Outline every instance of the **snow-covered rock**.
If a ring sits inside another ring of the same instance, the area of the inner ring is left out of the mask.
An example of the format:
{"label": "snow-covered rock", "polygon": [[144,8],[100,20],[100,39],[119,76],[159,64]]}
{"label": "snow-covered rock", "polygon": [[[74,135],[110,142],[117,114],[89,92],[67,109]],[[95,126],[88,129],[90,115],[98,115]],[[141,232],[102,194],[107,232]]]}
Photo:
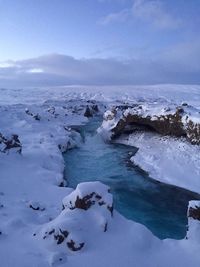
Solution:
{"label": "snow-covered rock", "polygon": [[172,184],[199,193],[200,191],[200,146],[196,145],[192,145],[184,138],[176,138],[168,136],[162,136],[158,134],[153,132],[144,131],[137,131],[127,136],[122,136],[116,141],[128,145],[133,146],[138,148],[137,153],[132,156],[131,160],[133,164],[138,166],[142,169],[149,173],[149,176],[157,180],[168,184]]}
{"label": "snow-covered rock", "polygon": [[[62,246],[64,250],[77,251],[81,250],[84,247],[89,247],[91,244],[91,239],[95,238],[95,236],[102,232],[102,234],[108,230],[112,222],[113,210],[113,201],[112,196],[109,192],[109,188],[105,185],[99,182],[88,182],[79,184],[75,190],[70,194],[63,199],[63,207],[64,209],[59,216],[50,222],[43,226],[39,233],[34,235],[42,239],[51,244],[56,245]],[[95,242],[99,242],[96,239]]]}
{"label": "snow-covered rock", "polygon": [[128,107],[123,108],[116,106],[115,112],[111,111],[107,111],[104,115],[104,121],[99,131],[105,133],[105,131],[110,132],[110,137],[113,138],[117,137],[123,133],[128,132],[134,131],[136,126],[145,126],[149,129],[151,129],[163,135],[168,135],[180,137],[181,136],[186,136],[189,141],[193,144],[200,144],[200,110],[190,106],[186,105],[178,106],[172,105],[166,107],[160,104],[154,103],[152,104],[147,103],[140,105],[134,105],[132,108]]}
{"label": "snow-covered rock", "polygon": [[13,134],[9,137],[7,137],[3,136],[0,132],[0,152],[7,153],[9,153],[11,151],[13,152],[14,151],[20,154],[21,154],[22,150],[22,145],[19,139],[18,135],[14,134]]}
{"label": "snow-covered rock", "polygon": [[199,237],[200,229],[200,201],[191,201],[189,202],[188,213],[188,228],[187,237],[188,239],[193,241],[194,242],[200,247],[200,235]]}

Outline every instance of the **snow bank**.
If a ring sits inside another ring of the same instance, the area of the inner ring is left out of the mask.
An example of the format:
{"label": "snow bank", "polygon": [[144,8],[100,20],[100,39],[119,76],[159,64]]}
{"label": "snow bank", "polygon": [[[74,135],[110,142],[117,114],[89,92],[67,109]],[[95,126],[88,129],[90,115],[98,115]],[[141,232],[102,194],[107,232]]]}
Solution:
{"label": "snow bank", "polygon": [[[32,234],[39,225],[47,223],[57,216],[62,210],[61,202],[63,197],[71,193],[72,189],[63,187],[66,183],[63,176],[64,170],[64,161],[62,156],[62,152],[79,145],[82,139],[79,133],[72,129],[71,125],[79,125],[88,121],[84,114],[88,103],[82,100],[71,102],[67,102],[62,100],[56,101],[49,100],[40,105],[30,104],[32,105],[22,104],[6,105],[0,106],[0,114],[1,118],[0,131],[0,167],[1,171],[0,176],[0,250],[1,266],[18,266],[22,267],[31,266],[50,266],[45,257],[41,257],[42,249],[35,244]],[[53,255],[54,260],[57,259],[57,255]]]}
{"label": "snow bank", "polygon": [[[134,128],[140,126],[144,127],[149,128],[163,135],[178,136],[186,136],[189,141],[193,144],[200,144],[200,110],[191,106],[184,102],[181,107],[173,104],[168,104],[166,107],[166,104],[154,102],[150,103],[147,102],[142,104],[134,104],[133,106],[123,105],[117,105],[113,107],[113,111],[107,111],[104,116],[104,120],[101,127],[99,131],[103,133],[108,132],[106,135],[113,139],[125,132],[132,132],[136,129]],[[106,115],[111,113],[114,115]]]}
{"label": "snow bank", "polygon": [[98,182],[80,183],[73,192],[63,199],[64,209],[58,217],[38,229],[37,233],[33,234],[39,244],[43,246],[47,252],[49,263],[53,266],[63,262],[67,262],[68,266],[76,266],[80,264],[83,266],[93,266],[97,267],[108,266],[133,266],[134,262],[138,267],[151,266],[191,266],[195,267],[199,266],[200,259],[198,251],[199,247],[199,236],[198,234],[200,229],[199,212],[200,207],[199,202],[191,201],[188,209],[189,223],[189,227],[187,237],[181,241],[167,239],[165,240],[160,240],[153,236],[150,231],[143,226],[139,224],[125,220],[114,209],[111,214],[107,207],[113,205],[112,196],[109,192],[108,187]]}
{"label": "snow bank", "polygon": [[159,181],[178,186],[188,189],[195,192],[200,193],[200,146],[190,144],[183,138],[163,137],[158,134],[150,132],[135,132],[135,133],[125,137],[122,136],[118,141],[118,142],[133,146],[139,148],[136,154],[130,158],[133,163],[149,173],[150,177]]}
{"label": "snow bank", "polygon": [[75,252],[86,248],[87,250],[95,242],[99,242],[97,236],[106,233],[112,222],[113,208],[112,196],[109,192],[109,188],[100,182],[92,182],[79,184],[74,191],[63,199],[63,205],[64,209],[59,216],[50,222],[43,226],[39,232],[34,234],[38,239],[42,239],[46,243],[47,247],[51,246],[55,252],[58,250],[65,252],[69,255],[71,251]]}

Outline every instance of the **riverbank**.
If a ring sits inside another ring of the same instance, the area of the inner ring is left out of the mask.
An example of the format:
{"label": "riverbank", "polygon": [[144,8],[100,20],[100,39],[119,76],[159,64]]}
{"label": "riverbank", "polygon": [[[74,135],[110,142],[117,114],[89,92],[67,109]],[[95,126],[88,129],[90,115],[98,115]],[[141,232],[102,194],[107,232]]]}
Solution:
{"label": "riverbank", "polygon": [[186,215],[189,201],[195,199],[200,199],[200,195],[194,193],[183,189],[158,182],[153,179],[129,162],[131,155],[135,155],[131,158],[136,158],[138,152],[135,154],[136,150],[133,146],[127,145],[121,145],[117,143],[106,143],[97,132],[98,127],[102,124],[102,115],[91,119],[84,125],[79,127],[79,131],[82,133],[83,141],[78,148],[68,151],[64,153],[65,167],[66,165],[65,174],[68,186],[75,188],[80,182],[95,181],[99,181],[110,186],[114,199],[115,209],[127,218],[143,224],[159,238],[163,239],[167,238],[182,239],[186,236],[187,223],[187,219]]}
{"label": "riverbank", "polygon": [[175,138],[167,136],[163,137],[158,134],[150,132],[137,132],[128,136],[121,137],[118,142],[128,145],[136,146],[138,149],[137,153],[130,159],[133,163],[149,173],[150,176],[157,180],[168,184],[172,184],[198,193],[200,192],[200,146],[196,145],[192,145],[183,138]]}

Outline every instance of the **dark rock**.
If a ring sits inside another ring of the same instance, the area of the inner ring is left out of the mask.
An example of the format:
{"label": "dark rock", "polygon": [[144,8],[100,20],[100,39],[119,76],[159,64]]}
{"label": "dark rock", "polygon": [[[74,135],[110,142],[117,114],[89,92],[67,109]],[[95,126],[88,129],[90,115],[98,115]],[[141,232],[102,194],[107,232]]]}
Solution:
{"label": "dark rock", "polygon": [[40,121],[41,119],[40,115],[37,113],[38,114],[34,114],[27,109],[26,108],[25,113],[30,116],[31,116],[36,120]]}
{"label": "dark rock", "polygon": [[63,232],[60,228],[60,231],[64,236],[66,239],[68,237],[69,233],[67,230],[63,230]]}
{"label": "dark rock", "polygon": [[188,106],[188,105],[185,101],[184,103],[183,101],[182,106]]}
{"label": "dark rock", "polygon": [[17,153],[21,154],[22,150],[22,146],[20,141],[18,135],[14,134],[10,137],[12,138],[8,138],[4,137],[0,132],[0,144],[3,144],[3,148],[0,151],[5,153],[6,152],[10,150],[10,149],[17,148]]}
{"label": "dark rock", "polygon": [[33,116],[33,112],[32,114],[27,108],[25,111],[25,113],[31,116]]}
{"label": "dark rock", "polygon": [[105,223],[104,230],[105,233],[107,230],[108,225],[109,224]]}
{"label": "dark rock", "polygon": [[107,209],[110,211],[111,215],[112,217],[113,215],[113,211],[114,207],[112,206],[107,206]]}
{"label": "dark rock", "polygon": [[59,235],[54,235],[54,239],[57,240],[57,245],[61,244],[61,242],[62,244],[65,238],[63,235],[57,234]]}
{"label": "dark rock", "polygon": [[96,194],[95,197],[96,199],[100,200],[102,197],[100,195]]}
{"label": "dark rock", "polygon": [[[92,193],[81,198],[78,196],[77,195],[74,205],[70,200],[70,206],[64,206],[63,204],[63,209],[67,207],[68,208],[71,210],[78,209],[88,210],[90,207],[96,203],[100,206],[106,205],[107,203],[102,200],[102,196],[99,195],[94,192],[92,192]],[[113,213],[113,206],[109,206],[105,207],[110,211],[112,217]]]}
{"label": "dark rock", "polygon": [[55,229],[52,229],[49,233],[49,235],[53,234],[55,231]]}
{"label": "dark rock", "polygon": [[75,208],[87,210],[91,207],[92,203],[91,199],[92,197],[92,195],[86,195],[85,197],[81,198],[80,199],[78,195],[75,202]]}
{"label": "dark rock", "polygon": [[67,242],[67,245],[69,249],[73,251],[78,251],[80,250],[84,247],[84,243],[77,244],[79,245],[77,247],[76,243],[72,240],[69,241],[71,242]]}
{"label": "dark rock", "polygon": [[199,220],[200,222],[200,207],[199,206],[195,206],[195,208],[191,207],[189,209],[188,213],[188,217],[190,217],[194,219],[195,220]]}
{"label": "dark rock", "polygon": [[151,116],[141,117],[140,115],[136,114],[129,114],[125,117],[121,118],[118,122],[115,128],[112,129],[114,136],[118,136],[123,133],[127,126],[131,126],[129,125],[132,124],[148,126],[157,132],[164,135],[182,136],[185,135],[183,124],[181,120],[180,110],[178,110],[173,114],[172,114],[156,116],[155,115],[153,121]]}
{"label": "dark rock", "polygon": [[65,181],[64,180],[60,182],[58,186],[61,187],[65,187]]}
{"label": "dark rock", "polygon": [[42,207],[41,207],[38,205],[30,204],[29,207],[34,210],[37,211],[43,211],[46,209]]}
{"label": "dark rock", "polygon": [[[135,109],[131,110],[131,113],[126,114],[121,116],[121,117],[116,124],[111,130],[112,134],[111,138],[113,139],[119,136],[124,133],[129,134],[135,131],[140,127],[143,131],[148,130],[155,131],[162,135],[167,135],[179,137],[183,136],[187,138],[192,144],[200,144],[200,124],[196,123],[189,119],[184,110],[183,107],[177,107],[175,112],[170,113],[165,115],[157,115],[151,116],[142,114],[137,110],[141,107],[139,106]],[[184,115],[186,119],[184,125],[182,119]],[[117,115],[113,113],[116,116]]]}
{"label": "dark rock", "polygon": [[34,119],[40,121],[41,118],[39,114],[37,114],[33,116]]}
{"label": "dark rock", "polygon": [[103,201],[101,201],[98,203],[99,205],[100,206],[107,204]]}
{"label": "dark rock", "polygon": [[191,143],[194,144],[200,145],[200,124],[195,124],[193,121],[189,120],[186,126],[186,128],[187,136]]}
{"label": "dark rock", "polygon": [[29,205],[30,208],[36,211],[40,209],[39,207],[34,207],[31,205]]}
{"label": "dark rock", "polygon": [[91,106],[92,108],[95,112],[99,112],[99,110],[98,105],[93,105]]}
{"label": "dark rock", "polygon": [[87,106],[84,114],[85,117],[92,117],[93,115],[93,114],[90,108],[88,107],[90,106]]}

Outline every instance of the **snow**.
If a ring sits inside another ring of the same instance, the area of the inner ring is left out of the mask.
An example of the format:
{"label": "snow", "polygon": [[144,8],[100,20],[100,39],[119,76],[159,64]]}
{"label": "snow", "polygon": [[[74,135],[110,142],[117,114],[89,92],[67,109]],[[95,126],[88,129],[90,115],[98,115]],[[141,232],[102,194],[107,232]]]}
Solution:
{"label": "snow", "polygon": [[[112,196],[105,185],[98,182],[79,184],[75,190],[62,186],[65,182],[63,178],[64,164],[62,152],[79,145],[81,138],[79,133],[73,130],[72,126],[86,123],[87,119],[83,114],[89,100],[95,100],[108,107],[116,103],[128,102],[132,103],[141,102],[156,103],[161,107],[161,103],[178,104],[185,102],[197,109],[200,105],[200,86],[174,85],[159,85],[155,86],[111,87],[84,87],[80,86],[44,89],[0,89],[1,96],[0,103],[0,133],[7,138],[12,138],[13,133],[18,135],[22,148],[21,154],[16,152],[15,148],[8,149],[5,153],[0,152],[0,266],[5,267],[35,267],[64,266],[75,267],[79,266],[90,267],[114,266],[118,267],[129,266],[148,267],[159,266],[188,266],[199,267],[200,262],[199,249],[199,222],[189,219],[189,226],[188,239],[178,240],[159,240],[144,226],[128,220],[114,210],[112,215],[107,206],[112,207]],[[163,138],[157,135],[141,134],[131,135],[128,140],[122,141],[140,148],[133,158],[134,162],[149,172],[152,177],[169,183],[178,185],[199,192],[200,188],[198,180],[200,172],[199,146],[193,146],[181,139]],[[45,233],[54,227],[59,232],[61,227],[66,226],[70,233],[68,238],[78,244],[85,244],[80,251],[72,251],[62,244],[56,244],[55,239],[50,236],[44,239]],[[94,192],[91,200],[96,202],[90,209],[86,210],[78,208],[70,209],[68,204],[74,206],[78,195],[81,198]],[[94,195],[100,195],[105,204],[101,205]],[[108,222],[106,231],[104,225]],[[115,123],[111,118],[110,123]]]}
{"label": "snow", "polygon": [[[93,246],[95,242],[101,242],[101,233],[105,233],[108,229],[112,220],[112,215],[108,207],[113,205],[112,200],[112,195],[108,191],[108,187],[98,182],[91,182],[89,183],[83,183],[78,185],[76,189],[63,200],[64,205],[64,209],[58,217],[46,224],[36,233],[34,235],[38,240],[44,242],[48,250],[50,245],[53,251],[57,252],[58,250],[70,256],[74,252],[88,250],[88,248]],[[81,200],[82,206],[79,204]]]}
{"label": "snow", "polygon": [[83,198],[86,196],[92,194],[90,193],[95,193],[95,194],[92,198],[93,200],[93,197],[96,202],[96,197],[99,196],[101,197],[98,202],[106,203],[107,206],[112,207],[113,205],[112,195],[109,192],[108,194],[109,190],[108,186],[104,185],[101,183],[97,181],[96,182],[92,182],[82,183],[78,184],[78,185],[75,191],[65,198],[64,197],[63,203],[64,207],[66,207],[73,206],[77,197]]}
{"label": "snow", "polygon": [[134,164],[139,166],[144,170],[148,172],[151,177],[159,181],[189,189],[189,190],[200,193],[200,146],[192,145],[183,138],[163,137],[158,134],[150,132],[140,133],[142,132],[138,132],[125,137],[121,137],[118,142],[134,146],[139,148],[137,152],[131,159]]}

